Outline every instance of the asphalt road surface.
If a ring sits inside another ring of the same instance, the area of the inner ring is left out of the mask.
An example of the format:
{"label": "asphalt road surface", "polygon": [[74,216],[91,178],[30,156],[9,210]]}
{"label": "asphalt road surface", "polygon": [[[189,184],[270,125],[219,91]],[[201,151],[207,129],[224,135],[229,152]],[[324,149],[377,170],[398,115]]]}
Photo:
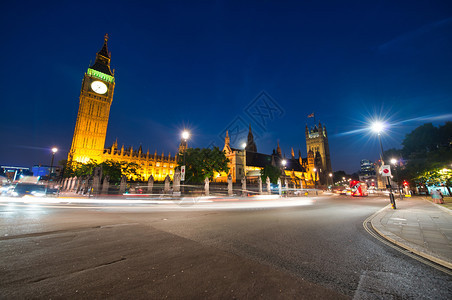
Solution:
{"label": "asphalt road surface", "polygon": [[220,201],[212,203],[126,204],[96,204],[15,202],[0,201],[0,299],[27,298],[107,298],[232,299],[339,299],[343,298],[368,299],[452,299],[452,277],[405,255],[373,238],[363,227],[364,220],[388,204],[387,199],[378,197],[356,198],[345,196],[326,196],[312,198],[284,199],[280,201]]}

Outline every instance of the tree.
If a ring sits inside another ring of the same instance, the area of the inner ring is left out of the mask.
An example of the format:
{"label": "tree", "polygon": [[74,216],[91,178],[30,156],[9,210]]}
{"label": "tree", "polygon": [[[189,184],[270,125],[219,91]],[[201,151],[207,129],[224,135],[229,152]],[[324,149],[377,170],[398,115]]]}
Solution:
{"label": "tree", "polygon": [[390,160],[394,158],[398,160],[399,161],[402,157],[402,150],[393,148],[386,150],[383,154],[383,159],[385,163],[386,164],[390,164]]}
{"label": "tree", "polygon": [[222,172],[228,173],[229,171],[228,165],[229,161],[226,157],[224,152],[217,147],[213,147],[212,149],[208,148],[187,148],[184,153],[179,156],[179,160],[178,162],[179,166],[182,166],[184,162],[184,157],[185,155],[186,175],[186,180],[195,183],[199,183],[203,182],[205,178],[213,179],[214,173],[217,172],[219,173]]}
{"label": "tree", "polygon": [[261,177],[263,182],[266,182],[266,178],[269,177],[270,181],[270,182],[275,184],[278,182],[278,178],[280,178],[282,174],[282,173],[281,169],[275,166],[271,165],[266,165],[261,171]]}
{"label": "tree", "polygon": [[451,189],[450,189],[452,181],[452,170],[450,169],[445,168],[441,169],[437,168],[435,168],[424,172],[415,178],[416,181],[423,184],[423,185],[430,186],[444,186],[448,189],[449,195],[452,195],[451,193]]}
{"label": "tree", "polygon": [[452,145],[452,122],[450,121],[449,121],[445,123],[445,125],[439,127],[439,131],[438,134],[440,141],[440,145],[446,147],[451,147]]}
{"label": "tree", "polygon": [[434,127],[432,123],[427,123],[421,126],[420,126],[415,129],[410,133],[406,135],[404,140],[402,143],[403,147],[402,151],[405,156],[418,153],[424,153],[435,150],[441,142],[438,128]]}
{"label": "tree", "polygon": [[126,176],[128,178],[136,178],[141,179],[141,177],[138,173],[139,166],[135,163],[120,162],[109,160],[103,162],[99,164],[93,160],[86,163],[72,162],[66,165],[66,168],[64,173],[64,177],[74,177],[72,176],[82,177],[92,175],[94,168],[98,167],[102,167],[102,177],[109,176],[110,182],[115,183],[120,182],[122,175]]}
{"label": "tree", "polygon": [[[405,180],[409,181],[411,185],[419,185],[434,186],[443,185],[449,188],[450,184],[450,178],[441,173],[445,170],[449,169],[452,161],[452,122],[446,122],[443,126],[435,127],[430,123],[425,124],[414,129],[411,133],[407,134],[402,143],[403,149],[399,151],[403,156],[404,164],[399,171],[400,181]],[[396,153],[399,150],[391,149],[385,152],[385,156],[392,151]]]}

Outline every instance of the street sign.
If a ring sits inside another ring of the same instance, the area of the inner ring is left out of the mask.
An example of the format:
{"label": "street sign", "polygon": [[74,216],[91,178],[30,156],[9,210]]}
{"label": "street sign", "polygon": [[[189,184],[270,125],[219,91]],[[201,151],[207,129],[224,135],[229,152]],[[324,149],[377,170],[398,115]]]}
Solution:
{"label": "street sign", "polygon": [[185,181],[185,165],[183,166],[181,166],[181,181]]}
{"label": "street sign", "polygon": [[382,165],[381,170],[381,175],[385,177],[391,176],[391,172],[390,165]]}

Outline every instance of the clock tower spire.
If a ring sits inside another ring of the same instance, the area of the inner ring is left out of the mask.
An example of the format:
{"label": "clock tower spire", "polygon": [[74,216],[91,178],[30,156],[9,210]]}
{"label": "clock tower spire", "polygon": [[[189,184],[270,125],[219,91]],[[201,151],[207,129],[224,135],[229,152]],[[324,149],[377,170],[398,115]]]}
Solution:
{"label": "clock tower spire", "polygon": [[105,35],[103,45],[101,49],[96,55],[96,59],[93,65],[90,66],[84,75],[79,100],[79,108],[71,148],[67,158],[69,162],[75,161],[85,163],[92,159],[98,162],[102,162],[110,109],[113,98],[113,93],[115,85],[115,80],[114,75],[111,71],[110,66],[111,55],[108,51],[107,41],[109,35]]}
{"label": "clock tower spire", "polygon": [[96,59],[94,63],[90,68],[91,69],[101,72],[110,76],[114,76],[110,68],[111,55],[112,54],[108,52],[108,47],[107,43],[109,38],[107,33],[106,35],[105,33],[104,39],[104,43],[101,49],[96,55]]}

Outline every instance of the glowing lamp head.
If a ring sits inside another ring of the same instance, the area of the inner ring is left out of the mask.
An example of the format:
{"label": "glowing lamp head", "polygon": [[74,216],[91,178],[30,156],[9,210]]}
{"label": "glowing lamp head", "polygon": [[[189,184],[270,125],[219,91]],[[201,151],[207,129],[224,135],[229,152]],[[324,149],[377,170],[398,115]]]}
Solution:
{"label": "glowing lamp head", "polygon": [[285,166],[286,166],[287,162],[286,160],[282,160],[282,165]]}
{"label": "glowing lamp head", "polygon": [[379,134],[385,129],[385,126],[383,122],[379,121],[376,121],[372,123],[371,128],[372,131]]}
{"label": "glowing lamp head", "polygon": [[329,173],[329,177],[332,177],[334,175],[331,173]]}
{"label": "glowing lamp head", "polygon": [[242,146],[243,149],[245,149],[247,145],[246,143],[243,143]]}
{"label": "glowing lamp head", "polygon": [[398,161],[394,158],[393,158],[390,160],[391,164],[396,164],[397,162]]}
{"label": "glowing lamp head", "polygon": [[315,168],[312,170],[315,172],[318,170]]}
{"label": "glowing lamp head", "polygon": [[59,149],[55,147],[54,146],[51,150],[54,155],[58,150]]}
{"label": "glowing lamp head", "polygon": [[188,140],[190,136],[190,133],[187,131],[183,131],[182,133],[182,137],[184,140]]}

